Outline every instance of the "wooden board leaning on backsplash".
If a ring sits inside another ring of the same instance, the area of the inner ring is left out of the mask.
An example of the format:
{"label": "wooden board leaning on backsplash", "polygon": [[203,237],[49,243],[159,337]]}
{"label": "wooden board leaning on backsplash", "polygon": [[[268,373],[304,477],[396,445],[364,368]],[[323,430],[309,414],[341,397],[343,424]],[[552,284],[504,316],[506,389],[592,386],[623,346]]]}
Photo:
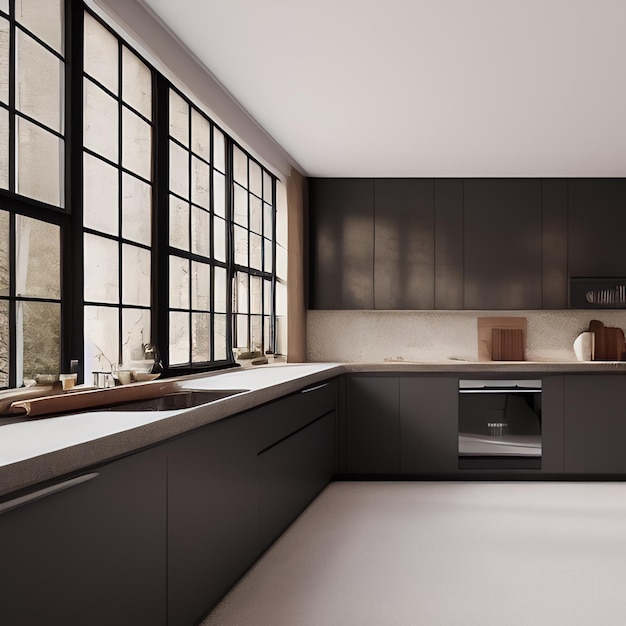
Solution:
{"label": "wooden board leaning on backsplash", "polygon": [[523,345],[526,346],[527,330],[527,317],[477,317],[477,324],[478,352],[478,361],[492,361],[492,332],[494,328],[503,329],[521,329],[523,333]]}

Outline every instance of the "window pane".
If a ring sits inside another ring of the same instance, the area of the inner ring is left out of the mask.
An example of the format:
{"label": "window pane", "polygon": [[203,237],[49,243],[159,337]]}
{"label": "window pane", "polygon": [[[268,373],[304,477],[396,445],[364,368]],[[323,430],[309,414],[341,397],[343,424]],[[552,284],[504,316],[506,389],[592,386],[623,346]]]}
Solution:
{"label": "window pane", "polygon": [[190,314],[179,312],[170,312],[170,341],[169,350],[170,364],[174,365],[188,363],[190,351],[189,322]]}
{"label": "window pane", "polygon": [[236,315],[236,326],[235,347],[246,350],[250,348],[248,330],[248,315]]}
{"label": "window pane", "polygon": [[85,306],[85,381],[90,383],[90,373],[96,371],[111,371],[111,364],[119,362],[119,326],[118,309],[114,307],[103,307]]}
{"label": "window pane", "polygon": [[251,195],[249,199],[250,205],[250,230],[261,235],[262,231],[262,221],[263,217],[262,202],[260,199],[255,196]]}
{"label": "window pane", "polygon": [[64,148],[62,140],[52,134],[25,120],[18,118],[17,122],[18,142],[18,159],[17,168],[18,172],[17,187],[18,193],[43,202],[57,206],[62,206],[63,153]]}
{"label": "window pane", "polygon": [[213,175],[213,191],[214,205],[213,210],[215,214],[221,217],[226,217],[225,183],[225,176],[214,170]]}
{"label": "window pane", "polygon": [[276,245],[276,277],[283,280],[287,280],[287,251],[281,246]]}
{"label": "window pane", "polygon": [[210,267],[208,264],[192,262],[192,309],[204,311],[210,311]]}
{"label": "window pane", "polygon": [[9,10],[9,0],[0,0],[0,10],[3,11],[8,14]]}
{"label": "window pane", "polygon": [[226,315],[214,315],[214,341],[213,339],[214,357],[215,360],[226,360]]}
{"label": "window pane", "polygon": [[277,282],[276,285],[276,314],[282,316],[287,316],[287,288],[285,284]]}
{"label": "window pane", "polygon": [[250,335],[250,346],[252,350],[263,350],[262,327],[262,316],[258,315],[254,315],[256,316],[251,316],[250,321],[251,330]]}
{"label": "window pane", "polygon": [[270,280],[263,280],[263,305],[265,314],[271,314],[272,310],[272,285]]}
{"label": "window pane", "polygon": [[[10,222],[9,213],[5,211],[0,211],[0,296],[5,296],[9,295],[10,283],[9,256],[9,234]],[[4,322],[0,316],[0,318],[0,325]]]}
{"label": "window pane", "polygon": [[215,127],[213,129],[213,166],[223,173],[225,173],[225,141],[223,133]]}
{"label": "window pane", "polygon": [[0,101],[8,104],[9,94],[9,21],[3,18],[0,18]]}
{"label": "window pane", "polygon": [[6,189],[9,187],[9,120],[8,111],[4,109],[0,109],[0,187]]}
{"label": "window pane", "polygon": [[9,329],[8,306],[8,302],[0,300],[0,387],[8,387],[9,382],[9,378],[8,374],[9,370]]}
{"label": "window pane", "polygon": [[20,296],[54,298],[60,298],[60,230],[58,226],[23,216],[16,215],[16,267],[15,284],[16,295]]}
{"label": "window pane", "polygon": [[262,196],[262,175],[261,168],[257,162],[250,160],[249,165],[250,186],[249,188],[252,193],[257,195],[260,199]]}
{"label": "window pane", "polygon": [[262,236],[251,233],[250,236],[250,267],[255,269],[262,270],[262,245],[263,247]]}
{"label": "window pane", "polygon": [[214,311],[219,312],[227,312],[227,287],[226,272],[225,268],[215,267],[214,270]]}
{"label": "window pane", "polygon": [[90,149],[117,164],[119,151],[118,146],[118,105],[115,100],[89,80],[84,80],[84,146]]}
{"label": "window pane", "polygon": [[84,40],[84,70],[113,93],[118,95],[118,60],[119,48],[117,38],[111,33],[98,21],[85,11],[84,25],[85,29]]}
{"label": "window pane", "polygon": [[122,315],[122,363],[127,364],[131,361],[143,360],[144,356],[143,345],[150,342],[151,330],[150,311],[145,309],[124,309]]}
{"label": "window pane", "polygon": [[169,234],[170,245],[183,250],[189,250],[189,205],[174,196],[170,196]]}
{"label": "window pane", "polygon": [[16,20],[22,24],[59,53],[63,54],[63,0],[15,0],[15,14]]}
{"label": "window pane", "polygon": [[246,189],[248,188],[248,158],[246,154],[240,150],[237,146],[233,146],[233,164],[234,170],[233,172],[234,180]]}
{"label": "window pane", "polygon": [[250,278],[250,312],[254,314],[260,314],[263,312],[262,308],[263,304],[262,297],[262,280],[260,277],[252,276]]}
{"label": "window pane", "polygon": [[238,226],[234,226],[234,238],[235,252],[234,259],[236,264],[248,266],[248,231]]}
{"label": "window pane", "polygon": [[264,171],[263,174],[263,197],[264,201],[271,204],[273,199],[272,186],[272,178],[268,173]]}
{"label": "window pane", "polygon": [[271,239],[273,238],[273,218],[274,212],[272,207],[270,204],[264,203],[264,214],[263,233],[266,238]]}
{"label": "window pane", "polygon": [[201,362],[205,362],[210,360],[210,315],[206,313],[194,313],[192,316],[192,362],[196,363]]}
{"label": "window pane", "polygon": [[288,232],[286,189],[285,185],[277,180],[276,218],[276,242],[286,248],[288,239]]}
{"label": "window pane", "polygon": [[273,270],[273,248],[271,240],[267,239],[264,239],[264,257],[263,268],[265,272],[271,273]]}
{"label": "window pane", "polygon": [[148,119],[152,119],[152,75],[150,69],[132,52],[124,46],[122,58],[123,65],[122,70],[122,97],[124,101],[139,112]]}
{"label": "window pane", "polygon": [[123,269],[122,278],[122,300],[123,304],[146,306],[150,306],[151,298],[151,256],[150,251],[136,246],[126,245],[122,245],[122,265]]}
{"label": "window pane", "polygon": [[206,257],[210,257],[210,213],[196,207],[192,207],[192,252]]}
{"label": "window pane", "polygon": [[213,253],[213,258],[219,261],[226,262],[226,221],[218,217],[213,217],[213,242],[214,246]]}
{"label": "window pane", "polygon": [[16,108],[20,111],[58,132],[62,132],[63,111],[62,102],[62,77],[63,65],[61,61],[30,37],[17,29],[16,61],[17,73],[16,96]]}
{"label": "window pane", "polygon": [[210,168],[207,164],[195,157],[192,157],[192,202],[207,209],[210,209]]}
{"label": "window pane", "polygon": [[286,316],[276,316],[276,327],[275,331],[276,339],[276,354],[287,354],[287,320]]}
{"label": "window pane", "polygon": [[234,185],[234,222],[248,228],[248,193],[244,189],[237,185]]}
{"label": "window pane", "polygon": [[266,315],[263,318],[264,342],[264,352],[266,352],[273,349],[271,342],[271,321],[270,323],[271,318]]}
{"label": "window pane", "polygon": [[151,207],[152,191],[150,185],[134,177],[124,173],[122,179],[123,194],[122,199],[122,237],[147,245],[151,244]]}
{"label": "window pane", "polygon": [[184,198],[189,200],[189,153],[185,150],[173,142],[170,142],[170,190]]}
{"label": "window pane", "polygon": [[84,183],[83,187],[84,207],[84,226],[102,232],[114,235],[118,235],[118,187],[119,181],[117,169],[97,158],[85,153],[84,158]]}
{"label": "window pane", "polygon": [[192,109],[192,151],[207,161],[210,161],[210,125],[208,120],[196,110]]}
{"label": "window pane", "polygon": [[188,309],[190,304],[189,299],[189,260],[172,256],[170,260],[170,300],[169,304],[170,308],[177,308]]}
{"label": "window pane", "polygon": [[[36,374],[43,373],[59,373],[60,363],[60,304],[45,302],[17,302],[18,338],[21,330],[22,334],[23,356],[23,370],[24,378],[33,379]],[[22,327],[18,327],[21,319]]]}
{"label": "window pane", "polygon": [[86,301],[108,303],[119,303],[119,277],[118,244],[114,241],[89,234],[84,234],[84,297]]}
{"label": "window pane", "polygon": [[248,305],[249,279],[248,274],[239,271],[236,275],[234,287],[234,311],[240,313],[248,313],[249,310]]}
{"label": "window pane", "polygon": [[170,90],[169,107],[170,131],[170,136],[176,139],[185,146],[189,148],[189,106],[187,102],[172,90]]}
{"label": "window pane", "polygon": [[151,179],[152,152],[151,154],[151,129],[150,125],[124,106],[123,110],[122,129],[123,133],[122,144],[123,155],[122,160],[122,166],[146,179]]}

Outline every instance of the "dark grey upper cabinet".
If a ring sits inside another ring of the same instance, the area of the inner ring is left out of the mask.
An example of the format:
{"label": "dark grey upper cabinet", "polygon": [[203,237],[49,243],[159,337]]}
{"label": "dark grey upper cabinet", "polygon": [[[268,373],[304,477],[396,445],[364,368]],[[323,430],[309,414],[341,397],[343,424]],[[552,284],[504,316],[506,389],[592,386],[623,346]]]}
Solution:
{"label": "dark grey upper cabinet", "polygon": [[434,207],[434,183],[432,179],[376,179],[374,183],[375,198],[374,205],[374,292],[376,309],[434,309],[434,270],[435,238]]}
{"label": "dark grey upper cabinet", "polygon": [[370,179],[335,179],[313,178],[310,182],[311,246],[310,309],[374,309],[374,279],[373,275],[374,253],[374,181]]}
{"label": "dark grey upper cabinet", "polygon": [[626,230],[626,179],[572,179],[568,181],[569,203],[569,275],[573,277],[619,277],[626,276],[626,256],[624,252],[624,234]]}
{"label": "dark grey upper cabinet", "polygon": [[543,295],[542,304],[544,309],[562,309],[568,307],[568,265],[567,252],[568,248],[567,235],[568,214],[567,197],[567,181],[563,179],[543,179],[542,184],[543,214],[542,219],[543,253],[543,280],[542,289]]}
{"label": "dark grey upper cabinet", "polygon": [[533,179],[465,179],[464,184],[464,309],[542,309],[542,214],[541,181]]}
{"label": "dark grey upper cabinet", "polygon": [[464,280],[463,259],[463,181],[459,179],[437,179],[434,181],[435,201],[435,309],[463,309],[463,284]]}

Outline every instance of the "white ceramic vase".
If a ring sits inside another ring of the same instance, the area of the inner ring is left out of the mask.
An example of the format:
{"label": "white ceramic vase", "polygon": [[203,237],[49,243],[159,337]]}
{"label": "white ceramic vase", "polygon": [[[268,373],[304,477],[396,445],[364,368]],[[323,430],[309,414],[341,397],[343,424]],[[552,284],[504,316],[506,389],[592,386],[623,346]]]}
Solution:
{"label": "white ceramic vase", "polygon": [[595,333],[587,331],[580,334],[575,340],[573,345],[574,351],[578,361],[592,361],[594,357]]}

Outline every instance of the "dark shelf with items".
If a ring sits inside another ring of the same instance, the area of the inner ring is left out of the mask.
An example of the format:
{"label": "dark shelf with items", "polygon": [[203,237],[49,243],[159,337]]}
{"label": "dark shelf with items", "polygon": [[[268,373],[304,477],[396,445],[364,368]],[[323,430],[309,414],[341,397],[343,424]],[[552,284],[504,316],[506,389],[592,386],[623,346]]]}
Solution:
{"label": "dark shelf with items", "polygon": [[570,277],[569,302],[569,307],[575,309],[626,309],[626,277],[613,278],[589,277]]}

